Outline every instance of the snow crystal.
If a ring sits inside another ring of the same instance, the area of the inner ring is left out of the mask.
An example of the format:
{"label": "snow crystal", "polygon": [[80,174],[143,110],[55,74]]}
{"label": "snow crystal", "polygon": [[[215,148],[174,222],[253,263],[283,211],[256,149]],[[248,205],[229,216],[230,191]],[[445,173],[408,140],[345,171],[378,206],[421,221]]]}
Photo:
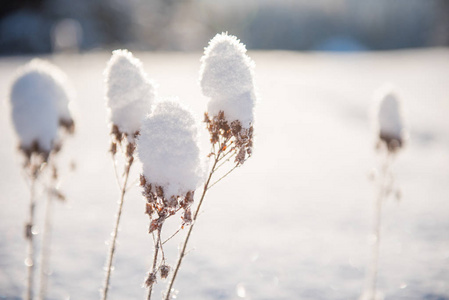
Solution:
{"label": "snow crystal", "polygon": [[16,78],[12,85],[10,97],[12,112],[12,118],[15,129],[19,137],[21,149],[29,149],[35,141],[41,150],[50,152],[57,137],[58,125],[61,120],[67,121],[71,121],[72,119],[68,105],[70,101],[70,94],[65,74],[55,66],[47,62],[37,59],[35,59],[20,69]]}
{"label": "snow crystal", "polygon": [[153,83],[149,80],[147,74],[143,71],[142,63],[127,50],[115,50],[107,65],[105,72],[106,82],[106,89],[107,104],[110,110],[110,121],[117,126],[121,132],[127,133],[129,137],[133,136],[135,132],[139,131],[142,119],[151,111],[151,106],[155,97],[155,93]]}
{"label": "snow crystal", "polygon": [[137,146],[138,156],[143,165],[143,174],[148,182],[163,187],[166,199],[176,195],[183,195],[190,191],[194,191],[198,186],[202,177],[199,156],[199,149],[197,141],[197,132],[195,120],[190,112],[175,101],[165,101],[157,104],[152,114],[146,117],[142,124],[141,133],[137,141]]}
{"label": "snow crystal", "polygon": [[244,128],[248,128],[254,121],[254,116],[255,94],[253,80],[253,73],[254,63],[246,54],[246,47],[234,36],[223,33],[215,36],[209,43],[201,59],[202,65],[200,71],[200,81],[203,94],[211,99],[208,105],[208,113],[213,116],[218,114],[219,111],[224,111],[226,118],[230,121],[239,120]]}
{"label": "snow crystal", "polygon": [[386,135],[396,139],[401,140],[404,138],[404,133],[405,133],[402,115],[401,107],[401,103],[397,95],[394,91],[393,87],[389,86],[385,86],[378,91],[376,95],[378,103],[376,119],[377,121],[376,129],[378,134]]}

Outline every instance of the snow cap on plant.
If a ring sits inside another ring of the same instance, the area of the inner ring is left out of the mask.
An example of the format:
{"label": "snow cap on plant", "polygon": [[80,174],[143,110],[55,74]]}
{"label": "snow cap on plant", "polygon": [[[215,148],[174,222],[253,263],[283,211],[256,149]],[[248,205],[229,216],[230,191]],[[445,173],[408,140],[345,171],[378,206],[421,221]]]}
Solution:
{"label": "snow cap on plant", "polygon": [[155,98],[155,89],[152,83],[143,69],[142,63],[127,50],[114,50],[104,73],[106,80],[106,98],[110,113],[109,117],[112,124],[112,132],[120,142],[123,133],[132,143],[134,140],[134,136],[139,132],[142,120],[150,111]]}
{"label": "snow cap on plant", "polygon": [[243,128],[249,128],[254,122],[254,115],[255,95],[253,79],[253,70],[255,65],[251,58],[246,55],[246,47],[234,36],[223,33],[215,36],[209,43],[201,59],[200,82],[203,94],[211,99],[208,104],[208,114],[211,116],[217,116],[220,111],[223,111],[226,119],[230,122],[238,120]]}
{"label": "snow cap on plant", "polygon": [[158,186],[164,190],[156,193],[169,201],[173,197],[182,196],[194,191],[199,185],[202,177],[199,155],[200,152],[197,140],[197,129],[195,120],[190,111],[183,107],[178,103],[174,101],[166,101],[157,103],[152,114],[148,115],[143,122],[140,134],[137,141],[138,156],[143,164],[143,178],[146,186],[151,185],[155,190]]}
{"label": "snow cap on plant", "polygon": [[256,100],[253,76],[254,63],[246,54],[246,47],[234,36],[223,33],[215,36],[209,43],[201,59],[200,80],[203,94],[210,98],[205,116],[205,121],[211,137],[211,143],[218,146],[219,152],[226,151],[227,147],[233,144],[229,151],[236,151],[235,163],[242,164],[252,154],[254,113],[254,108]]}
{"label": "snow cap on plant", "polygon": [[375,117],[376,125],[376,134],[380,142],[385,144],[388,150],[389,151],[394,152],[400,149],[403,145],[406,137],[406,133],[402,113],[402,104],[398,96],[393,87],[389,85],[386,85],[376,92],[377,108]]}
{"label": "snow cap on plant", "polygon": [[40,72],[44,72],[48,74],[52,77],[55,82],[54,89],[54,96],[59,117],[58,118],[59,126],[65,129],[68,133],[73,134],[75,129],[75,125],[73,117],[72,109],[71,109],[73,101],[74,95],[73,87],[71,85],[65,73],[61,69],[47,61],[39,59],[33,59],[28,65],[29,70],[36,70]]}
{"label": "snow cap on plant", "polygon": [[12,85],[10,96],[13,123],[19,138],[20,148],[29,158],[32,153],[42,154],[46,158],[56,145],[58,130],[59,126],[66,128],[68,132],[73,132],[74,124],[69,108],[69,103],[71,100],[71,92],[65,74],[55,66],[45,61],[35,59],[20,69]]}

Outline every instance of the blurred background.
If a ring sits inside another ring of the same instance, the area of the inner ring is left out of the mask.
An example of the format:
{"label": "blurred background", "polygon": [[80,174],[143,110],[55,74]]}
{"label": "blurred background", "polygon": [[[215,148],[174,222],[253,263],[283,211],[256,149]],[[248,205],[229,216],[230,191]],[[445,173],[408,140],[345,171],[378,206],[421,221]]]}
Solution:
{"label": "blurred background", "polygon": [[244,0],[128,0],[16,0],[0,2],[0,55],[10,55],[48,53],[61,50],[84,51],[99,48],[108,49],[126,47],[132,50],[185,51],[201,50],[216,32],[228,31],[242,39],[250,49],[269,49],[343,51],[378,50],[441,46],[449,45],[449,0],[317,0],[313,1],[301,0]]}
{"label": "blurred background", "polygon": [[[25,243],[23,225],[26,219],[29,193],[21,172],[22,157],[16,151],[17,140],[10,117],[9,94],[16,70],[36,56],[49,60],[66,72],[76,92],[75,104],[76,132],[60,153],[60,187],[68,202],[55,205],[52,265],[48,300],[97,299],[104,279],[103,268],[119,195],[112,161],[108,154],[110,143],[103,72],[113,49],[128,48],[142,61],[146,72],[159,86],[157,91],[161,99],[176,96],[195,113],[200,124],[208,99],[202,95],[198,82],[201,52],[216,32],[228,31],[247,45],[249,55],[256,63],[255,79],[258,93],[255,129],[256,139],[253,157],[241,168],[212,189],[190,243],[191,251],[185,261],[176,288],[180,299],[211,300],[339,300],[360,299],[371,260],[372,229],[376,184],[371,181],[379,164],[370,115],[373,93],[385,82],[394,83],[404,104],[404,116],[409,135],[407,145],[394,162],[394,173],[402,194],[402,201],[388,199],[383,208],[381,253],[377,285],[387,300],[449,300],[449,0],[62,0],[2,0],[0,8],[0,300],[21,300],[25,287]],[[151,264],[152,241],[147,232],[148,224],[140,189],[136,186],[127,194],[110,294],[112,300],[145,299],[146,291],[141,285]],[[167,257],[173,264],[182,235],[177,235],[166,247]],[[208,134],[201,123],[199,131],[203,149],[209,149]],[[141,164],[137,161],[130,181],[138,180]],[[162,280],[154,294],[160,295],[166,285]],[[44,206],[38,204],[38,217]],[[290,51],[252,51],[273,49]]]}

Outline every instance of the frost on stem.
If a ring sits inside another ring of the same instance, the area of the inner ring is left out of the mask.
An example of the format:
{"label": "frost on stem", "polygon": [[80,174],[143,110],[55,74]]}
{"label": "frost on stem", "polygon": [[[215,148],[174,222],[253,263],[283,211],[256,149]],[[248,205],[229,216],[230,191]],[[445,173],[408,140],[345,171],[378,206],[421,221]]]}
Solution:
{"label": "frost on stem", "polygon": [[401,149],[404,145],[406,134],[402,114],[402,105],[397,95],[394,91],[392,87],[386,86],[377,92],[377,97],[378,105],[375,118],[376,124],[376,132],[379,146],[384,146],[389,152],[394,153]]}
{"label": "frost on stem", "polygon": [[74,129],[74,122],[69,107],[72,95],[65,74],[55,66],[43,60],[35,59],[20,69],[12,85],[10,97],[12,112],[12,118],[15,130],[19,138],[19,148],[24,152],[28,163],[32,154],[36,154],[42,158],[44,162],[47,161],[50,152],[59,150],[60,146],[58,139],[58,128],[64,128],[68,133],[73,133]]}
{"label": "frost on stem", "polygon": [[201,60],[200,79],[203,94],[210,98],[205,116],[205,121],[211,137],[211,142],[221,152],[230,151],[235,157],[235,161],[239,166],[252,154],[253,138],[254,108],[256,100],[253,76],[254,62],[246,54],[246,47],[234,36],[223,33],[215,36],[209,43]]}
{"label": "frost on stem", "polygon": [[176,102],[166,101],[157,104],[153,113],[143,121],[141,133],[137,141],[138,155],[143,165],[143,173],[141,177],[141,185],[143,189],[143,194],[147,200],[146,213],[151,217],[150,232],[160,228],[165,219],[182,209],[184,210],[183,223],[188,224],[191,220],[190,206],[193,202],[193,193],[200,183],[201,173],[196,125],[192,114]]}
{"label": "frost on stem", "polygon": [[109,115],[111,126],[111,134],[113,137],[111,148],[113,155],[117,149],[117,142],[120,146],[125,137],[128,143],[134,143],[135,138],[139,132],[142,120],[150,111],[155,98],[155,88],[144,71],[141,62],[136,58],[128,50],[115,50],[112,55],[108,63],[104,73],[106,80],[106,95],[107,105],[109,109]]}

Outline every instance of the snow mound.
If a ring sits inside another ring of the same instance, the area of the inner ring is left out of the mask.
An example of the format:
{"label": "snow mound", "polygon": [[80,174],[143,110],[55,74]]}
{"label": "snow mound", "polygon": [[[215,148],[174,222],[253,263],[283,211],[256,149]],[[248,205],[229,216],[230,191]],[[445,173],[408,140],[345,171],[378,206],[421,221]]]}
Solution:
{"label": "snow mound", "polygon": [[199,185],[202,178],[199,155],[199,148],[197,140],[197,130],[195,121],[190,111],[183,107],[178,103],[174,101],[165,101],[157,104],[152,114],[146,117],[142,124],[141,133],[137,141],[137,146],[138,156],[143,165],[143,173],[148,183],[164,187],[165,196],[168,200],[171,196],[183,195],[190,191],[194,191]]}
{"label": "snow mound", "polygon": [[127,50],[114,50],[111,58],[108,63],[104,74],[106,78],[106,91],[107,105],[110,110],[110,120],[112,124],[117,125],[120,131],[126,133],[131,137],[140,129],[142,119],[151,111],[151,107],[155,98],[155,90],[154,86],[143,69],[142,63]]}
{"label": "snow mound", "polygon": [[66,75],[60,69],[46,61],[35,59],[20,69],[12,85],[10,95],[10,99],[12,111],[12,118],[15,129],[20,141],[20,146],[23,150],[32,148],[33,143],[37,143],[38,149],[45,152],[50,152],[56,140],[58,131],[58,125],[66,123],[74,123],[68,106],[71,100],[71,94]]}
{"label": "snow mound", "polygon": [[208,112],[211,116],[215,116],[221,111],[225,112],[225,117],[231,122],[235,120],[239,120],[244,128],[248,128],[254,121],[254,107],[256,98],[254,89],[253,76],[254,62],[246,54],[246,47],[234,36],[223,33],[215,36],[209,43],[201,59],[200,82],[203,94],[210,98],[208,106]]}

